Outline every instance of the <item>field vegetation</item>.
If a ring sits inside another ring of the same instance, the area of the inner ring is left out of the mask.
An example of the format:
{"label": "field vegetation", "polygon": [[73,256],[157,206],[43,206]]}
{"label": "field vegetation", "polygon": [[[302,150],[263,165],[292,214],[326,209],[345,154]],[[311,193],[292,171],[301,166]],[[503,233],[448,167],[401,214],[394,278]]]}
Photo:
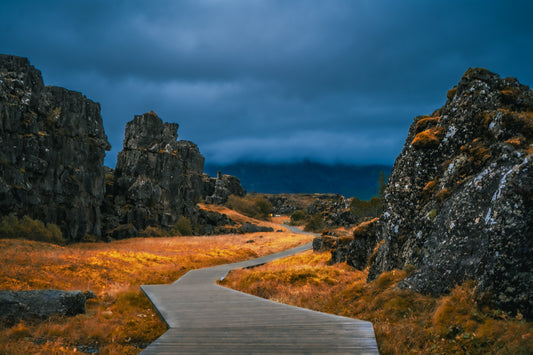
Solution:
{"label": "field vegetation", "polygon": [[525,321],[520,314],[514,318],[503,312],[475,302],[473,295],[475,285],[471,282],[455,287],[449,295],[438,297],[425,296],[409,290],[400,290],[394,286],[414,271],[414,267],[384,273],[371,283],[366,282],[368,271],[359,271],[344,264],[329,265],[330,253],[314,253],[311,251],[279,260],[251,269],[232,271],[220,284],[275,301],[329,313],[371,321],[374,327],[380,354],[529,354],[533,353],[533,323]]}
{"label": "field vegetation", "polygon": [[[140,284],[160,284],[173,282],[191,269],[239,261],[276,252],[309,242],[313,236],[291,233],[277,225],[279,232],[202,237],[171,237],[127,239],[108,243],[81,243],[65,246],[43,242],[18,239],[0,239],[0,290],[55,289],[93,291],[98,298],[87,300],[86,314],[70,317],[57,317],[45,321],[21,322],[12,326],[0,325],[0,354],[66,354],[96,351],[100,354],[136,354],[162,334],[167,328],[156,314],[148,300],[139,289]],[[255,224],[275,225],[271,223],[251,219],[217,205],[216,209],[242,222],[249,221]]]}

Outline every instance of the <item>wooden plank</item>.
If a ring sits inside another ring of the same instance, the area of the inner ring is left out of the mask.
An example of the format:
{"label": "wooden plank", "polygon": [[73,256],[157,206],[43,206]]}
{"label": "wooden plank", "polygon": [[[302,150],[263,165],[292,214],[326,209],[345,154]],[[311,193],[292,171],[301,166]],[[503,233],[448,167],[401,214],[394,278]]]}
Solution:
{"label": "wooden plank", "polygon": [[169,330],[144,350],[141,354],[262,354],[273,353],[280,354],[289,353],[312,354],[378,354],[377,346],[372,326],[370,322],[318,312],[274,302],[219,286],[214,283],[226,276],[230,270],[258,265],[310,249],[311,243],[303,246],[249,261],[190,271],[174,283],[167,285],[144,285],[140,287],[150,300],[161,317],[169,325]]}

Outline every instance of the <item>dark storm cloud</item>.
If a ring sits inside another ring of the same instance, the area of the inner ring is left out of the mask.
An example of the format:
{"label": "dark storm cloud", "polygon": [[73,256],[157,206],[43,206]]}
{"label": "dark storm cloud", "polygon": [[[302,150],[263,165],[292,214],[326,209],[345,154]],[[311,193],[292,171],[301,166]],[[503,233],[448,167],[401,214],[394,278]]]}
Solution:
{"label": "dark storm cloud", "polygon": [[194,141],[210,162],[227,162],[237,159],[277,160],[314,159],[328,162],[391,163],[400,151],[410,123],[415,115],[430,113],[444,103],[446,91],[454,85],[469,66],[484,66],[504,76],[516,76],[525,84],[533,83],[531,38],[533,33],[530,17],[533,7],[528,1],[424,1],[302,0],[298,1],[254,0],[130,1],[13,1],[0,4],[2,16],[0,52],[26,56],[42,71],[47,84],[60,85],[82,92],[101,104],[105,127],[113,148],[106,161],[112,165],[121,145],[125,123],[135,115],[154,109],[163,119],[180,123],[180,137]]}

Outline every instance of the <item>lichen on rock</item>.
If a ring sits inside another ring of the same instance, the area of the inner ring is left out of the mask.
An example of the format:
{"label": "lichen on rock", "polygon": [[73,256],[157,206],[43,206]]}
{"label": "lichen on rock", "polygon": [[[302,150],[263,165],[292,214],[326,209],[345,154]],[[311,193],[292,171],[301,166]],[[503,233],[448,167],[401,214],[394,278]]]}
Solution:
{"label": "lichen on rock", "polygon": [[499,75],[477,68],[468,70],[455,88],[449,91],[446,104],[430,116],[417,117],[409,131],[403,151],[396,160],[384,198],[384,213],[381,219],[382,229],[380,234],[383,241],[371,265],[369,279],[375,278],[382,272],[412,264],[418,269],[401,284],[420,292],[438,295],[446,292],[456,285],[470,279],[477,281],[476,292],[478,299],[491,302],[498,307],[511,312],[519,311],[529,318],[533,317],[533,158],[533,92],[513,78],[500,79]]}

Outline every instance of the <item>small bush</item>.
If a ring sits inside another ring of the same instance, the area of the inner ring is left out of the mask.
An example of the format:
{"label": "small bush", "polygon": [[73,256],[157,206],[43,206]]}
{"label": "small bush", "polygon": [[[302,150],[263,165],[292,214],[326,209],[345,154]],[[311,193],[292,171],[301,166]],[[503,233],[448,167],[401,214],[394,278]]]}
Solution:
{"label": "small bush", "polygon": [[171,234],[176,234],[182,236],[189,236],[193,235],[193,233],[190,221],[187,217],[183,216],[180,216],[177,222],[174,226],[171,231]]}
{"label": "small bush", "polygon": [[290,218],[290,224],[294,226],[303,225],[308,218],[308,215],[306,211],[304,210],[297,210],[293,212]]}
{"label": "small bush", "polygon": [[0,238],[14,238],[61,244],[65,242],[61,231],[57,225],[50,223],[46,224],[39,220],[35,220],[26,215],[20,219],[13,213],[3,217],[0,223]]}
{"label": "small bush", "polygon": [[356,216],[357,219],[373,218],[377,217],[381,214],[382,210],[382,199],[378,197],[371,197],[373,198],[367,201],[363,200],[359,200],[358,198],[353,198],[350,203],[350,210],[352,214]]}
{"label": "small bush", "polygon": [[263,220],[268,219],[272,211],[272,206],[271,202],[262,195],[258,194],[252,195],[246,195],[245,197],[241,197],[234,195],[229,196],[226,206],[252,218],[263,219]]}
{"label": "small bush", "polygon": [[321,215],[317,214],[315,215],[309,219],[309,221],[304,228],[305,231],[311,232],[320,233],[323,231],[324,227],[324,221]]}
{"label": "small bush", "polygon": [[170,233],[158,227],[150,226],[149,226],[139,233],[139,236],[145,238],[153,238],[168,237]]}

